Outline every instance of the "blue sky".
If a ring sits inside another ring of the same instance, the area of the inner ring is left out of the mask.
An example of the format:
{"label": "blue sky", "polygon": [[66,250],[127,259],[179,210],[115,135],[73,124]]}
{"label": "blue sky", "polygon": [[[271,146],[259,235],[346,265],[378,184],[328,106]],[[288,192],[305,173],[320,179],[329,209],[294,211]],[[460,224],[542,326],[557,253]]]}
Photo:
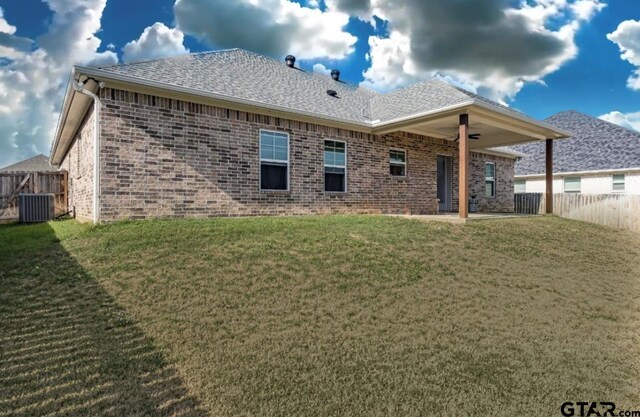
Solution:
{"label": "blue sky", "polygon": [[343,79],[384,91],[436,76],[504,102],[540,120],[562,110],[574,109],[633,128],[640,128],[640,81],[632,76],[640,66],[640,1],[616,0],[461,0],[452,3],[438,0],[406,0],[402,8],[390,0],[237,0],[233,2],[218,0],[0,0],[0,167],[39,152],[48,153],[69,72],[73,63],[100,65],[236,46],[281,58],[288,52],[296,53],[302,66],[312,70],[341,69]]}

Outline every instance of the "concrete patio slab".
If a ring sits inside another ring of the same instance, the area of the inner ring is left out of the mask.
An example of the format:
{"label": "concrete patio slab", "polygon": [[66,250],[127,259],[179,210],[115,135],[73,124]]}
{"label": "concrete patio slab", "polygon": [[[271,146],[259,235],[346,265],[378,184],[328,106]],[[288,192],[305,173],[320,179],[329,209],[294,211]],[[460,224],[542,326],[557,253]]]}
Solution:
{"label": "concrete patio slab", "polygon": [[508,213],[470,213],[467,219],[460,218],[457,213],[441,213],[443,214],[431,215],[389,215],[391,216],[424,221],[437,221],[455,223],[465,223],[471,221],[490,220],[513,219],[517,218],[534,217],[539,215]]}

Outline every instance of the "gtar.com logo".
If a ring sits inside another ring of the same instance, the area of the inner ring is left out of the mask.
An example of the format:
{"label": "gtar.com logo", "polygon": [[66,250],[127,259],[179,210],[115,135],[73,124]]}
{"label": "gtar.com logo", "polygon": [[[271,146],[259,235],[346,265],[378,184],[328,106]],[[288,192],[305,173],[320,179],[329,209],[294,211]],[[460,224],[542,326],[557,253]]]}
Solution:
{"label": "gtar.com logo", "polygon": [[578,402],[565,402],[562,404],[560,409],[562,416],[569,417],[640,417],[640,411],[621,410],[616,412],[616,405],[612,402],[594,402],[580,401]]}
{"label": "gtar.com logo", "polygon": [[614,417],[618,415],[615,413],[616,405],[612,402],[586,402],[581,401],[577,402],[566,402],[561,405],[561,414],[566,417],[604,417],[609,416]]}

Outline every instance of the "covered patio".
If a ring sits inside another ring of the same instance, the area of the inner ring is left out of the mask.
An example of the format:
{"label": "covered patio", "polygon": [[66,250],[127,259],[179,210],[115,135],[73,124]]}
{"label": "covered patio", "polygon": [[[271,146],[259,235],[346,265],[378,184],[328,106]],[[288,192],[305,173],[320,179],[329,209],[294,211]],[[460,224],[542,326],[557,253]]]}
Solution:
{"label": "covered patio", "polygon": [[509,213],[468,213],[468,217],[464,218],[460,217],[459,213],[440,213],[442,214],[430,215],[389,215],[393,217],[399,217],[427,222],[437,221],[437,222],[460,223],[464,223],[472,221],[504,220],[535,217],[540,215]]}
{"label": "covered patio", "polygon": [[[546,202],[545,213],[553,214],[553,141],[569,137],[570,133],[556,128],[546,123],[533,119],[507,107],[499,107],[492,103],[486,103],[481,99],[477,98],[468,102],[442,109],[379,123],[373,130],[377,135],[400,131],[458,142],[458,212],[456,217],[463,220],[470,219],[477,219],[513,217],[513,214],[493,214],[469,213],[469,188],[470,152],[474,151],[499,155],[503,152],[509,152],[507,146],[542,140],[546,143],[546,190]],[[455,217],[448,213],[445,218]]]}

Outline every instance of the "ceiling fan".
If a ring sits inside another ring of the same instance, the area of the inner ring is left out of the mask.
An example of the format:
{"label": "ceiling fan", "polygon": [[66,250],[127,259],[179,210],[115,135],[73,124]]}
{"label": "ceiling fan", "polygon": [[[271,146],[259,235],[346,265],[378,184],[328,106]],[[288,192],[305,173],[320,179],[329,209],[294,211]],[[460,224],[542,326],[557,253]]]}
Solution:
{"label": "ceiling fan", "polygon": [[[470,140],[479,140],[481,136],[481,134],[480,133],[477,133],[473,134],[469,134],[468,136]],[[453,138],[453,140],[454,142],[459,140],[460,138],[459,133],[454,140]]]}

